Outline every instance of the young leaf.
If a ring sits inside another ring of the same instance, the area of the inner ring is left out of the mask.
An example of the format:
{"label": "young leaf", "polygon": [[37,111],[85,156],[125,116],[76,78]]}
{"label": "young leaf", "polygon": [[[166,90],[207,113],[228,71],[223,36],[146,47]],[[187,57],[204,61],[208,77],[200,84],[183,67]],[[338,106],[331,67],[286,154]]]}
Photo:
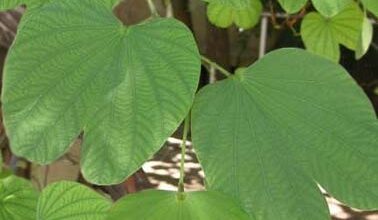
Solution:
{"label": "young leaf", "polygon": [[307,1],[308,0],[279,0],[279,2],[283,9],[288,13],[292,14],[297,12],[306,5]]}
{"label": "young leaf", "polygon": [[249,220],[248,215],[230,198],[218,193],[212,192],[198,192],[186,193],[178,197],[177,192],[168,192],[162,191],[151,190],[127,196],[117,202],[111,210],[107,220],[135,220],[139,219],[148,220],[226,220]]}
{"label": "young leaf", "polygon": [[319,13],[325,17],[333,17],[344,9],[350,4],[354,1],[350,0],[312,0],[312,2],[314,6]]}
{"label": "young leaf", "polygon": [[38,201],[37,217],[36,220],[45,220],[49,219],[60,220],[104,220],[111,206],[111,202],[107,199],[91,189],[77,183],[64,181],[62,182],[53,183],[43,190]]}
{"label": "young leaf", "polygon": [[203,0],[209,3],[207,13],[210,22],[214,24],[219,27],[226,28],[230,26],[234,23],[239,27],[247,29],[252,27],[256,25],[259,21],[262,10],[262,6],[260,0]]}
{"label": "young leaf", "polygon": [[378,1],[376,0],[362,0],[363,5],[376,16],[378,17]]}
{"label": "young leaf", "polygon": [[30,160],[45,164],[53,161],[62,155],[77,136],[84,130],[84,141],[81,160],[84,176],[93,183],[102,184],[119,183],[139,168],[142,163],[153,155],[173,132],[188,113],[197,87],[200,69],[200,58],[191,32],[181,23],[173,19],[151,19],[137,25],[125,27],[112,13],[114,0],[105,1],[101,0],[52,0],[27,12],[21,23],[16,40],[9,54],[5,68],[3,95],[4,120],[13,152]]}
{"label": "young leaf", "polygon": [[35,220],[37,204],[38,197],[38,193],[33,187],[29,181],[14,176],[10,176],[0,180],[0,219],[8,220]]}
{"label": "young leaf", "polygon": [[196,98],[192,113],[192,136],[195,148],[205,172],[207,180],[207,187],[211,190],[218,190],[232,196],[243,204],[245,210],[258,220],[283,220],[302,219],[321,220],[330,219],[325,202],[317,186],[317,182],[339,200],[353,207],[364,209],[378,208],[378,123],[370,101],[344,69],[328,60],[299,49],[281,49],[269,54],[252,66],[237,72],[236,76],[204,88]]}
{"label": "young leaf", "polygon": [[365,17],[363,21],[362,31],[359,38],[358,43],[356,50],[356,59],[359,59],[366,54],[369,48],[373,38],[373,26],[369,19],[370,18]]}
{"label": "young leaf", "polygon": [[321,14],[314,12],[307,14],[301,25],[301,32],[302,38],[307,49],[312,52],[332,60],[338,62],[340,58],[339,44],[341,44],[352,50],[356,50],[360,35],[362,31],[362,26],[364,15],[357,4],[350,4],[350,5],[334,17],[330,18],[323,17]]}

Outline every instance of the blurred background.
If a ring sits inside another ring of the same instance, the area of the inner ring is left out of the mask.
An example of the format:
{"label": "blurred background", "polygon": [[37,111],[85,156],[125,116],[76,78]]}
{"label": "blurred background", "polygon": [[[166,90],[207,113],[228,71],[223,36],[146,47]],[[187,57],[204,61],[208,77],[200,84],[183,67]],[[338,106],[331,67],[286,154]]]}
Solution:
{"label": "blurred background", "polygon": [[[218,28],[209,23],[206,14],[206,3],[200,0],[154,0],[160,16],[174,17],[185,23],[193,32],[201,53],[230,71],[234,71],[238,67],[248,66],[256,61],[263,54],[272,50],[284,47],[304,47],[301,37],[294,33],[300,29],[300,22],[303,16],[299,15],[288,19],[276,1],[263,0],[264,12],[260,23],[252,29],[242,30],[234,26],[226,29]],[[179,176],[179,169],[180,153],[179,144],[181,143],[179,131],[170,138],[162,149],[135,174],[122,184],[102,187],[91,185],[84,180],[80,173],[79,163],[81,139],[76,141],[69,152],[53,164],[46,166],[40,166],[30,163],[22,158],[15,157],[9,149],[7,138],[2,125],[0,125],[0,149],[3,153],[5,166],[18,175],[32,180],[38,188],[42,188],[51,182],[59,180],[74,180],[86,184],[116,200],[126,194],[136,192],[148,188],[156,188],[170,190],[176,189]],[[342,53],[340,62],[364,90],[371,100],[377,113],[378,110],[378,30],[377,19],[371,16],[374,27],[374,36],[373,41],[366,55],[359,60],[355,59],[354,52],[341,46]],[[25,8],[21,7],[14,10],[0,13],[0,71],[3,67],[7,52],[17,34],[17,27]],[[124,0],[114,11],[115,15],[127,25],[134,24],[149,17],[150,11],[146,1],[138,0]],[[189,141],[185,162],[186,175],[185,180],[187,190],[204,190],[204,174],[196,158],[195,153]],[[378,220],[378,212],[364,212],[347,207],[330,197],[325,193],[332,214],[335,220]],[[223,77],[213,69],[203,66],[201,78],[200,87]]]}

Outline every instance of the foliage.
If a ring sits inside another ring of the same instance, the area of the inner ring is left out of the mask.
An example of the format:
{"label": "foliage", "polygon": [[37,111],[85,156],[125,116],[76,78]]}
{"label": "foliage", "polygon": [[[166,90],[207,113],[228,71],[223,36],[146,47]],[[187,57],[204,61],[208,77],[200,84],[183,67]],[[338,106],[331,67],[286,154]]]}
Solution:
{"label": "foliage", "polygon": [[9,220],[35,220],[36,207],[37,207],[38,192],[34,189],[32,185],[29,181],[14,176],[10,176],[0,180],[0,219]]}
{"label": "foliage", "polygon": [[63,220],[101,220],[105,219],[111,205],[110,201],[92,190],[80,184],[66,181],[54,183],[43,190],[39,197],[37,192],[29,181],[14,176],[10,176],[0,180],[0,219],[19,220],[44,220],[48,219]]}
{"label": "foliage", "polygon": [[60,157],[84,129],[85,140],[82,149],[81,163],[85,177],[92,182],[99,184],[119,183],[134,172],[161,147],[164,142],[176,129],[189,111],[197,86],[200,67],[200,58],[192,35],[184,25],[174,19],[158,19],[148,20],[138,25],[126,27],[112,15],[112,1],[92,0],[72,1],[71,0],[54,1],[28,11],[21,22],[17,39],[11,50],[4,70],[5,74],[3,93],[4,120],[14,153],[42,164],[50,163]]}
{"label": "foliage", "polygon": [[[362,30],[362,26],[364,18],[364,14],[363,13],[356,4],[351,4],[337,15],[330,18],[324,17],[319,13],[314,12],[307,14],[302,23],[301,30],[302,38],[307,49],[312,52],[326,57],[336,62],[338,62],[340,58],[340,52],[339,45],[341,44],[352,50],[356,50]],[[367,45],[371,45],[369,41]]]}
{"label": "foliage", "polygon": [[291,13],[289,14],[295,13],[299,11],[304,7],[307,2],[307,0],[278,0],[278,1],[282,7],[286,12]]}
{"label": "foliage", "polygon": [[250,28],[254,26],[258,23],[260,15],[262,11],[262,6],[259,0],[204,0],[209,2],[208,11],[207,11],[210,22],[220,27],[226,28],[230,26],[234,23],[238,26],[242,28]]}
{"label": "foliage", "polygon": [[[343,69],[326,60],[296,49],[281,49],[269,54],[252,66],[238,71],[234,77],[206,87],[198,94],[193,108],[192,119],[194,144],[206,175],[208,189],[221,191],[232,196],[240,201],[247,212],[258,220],[291,219],[305,219],[308,215],[314,220],[329,219],[326,205],[316,184],[318,183],[339,200],[354,207],[365,209],[372,209],[378,206],[378,164],[377,137],[378,127],[375,114],[368,99]],[[362,181],[361,175],[370,176]]]}
{"label": "foliage", "polygon": [[[218,193],[212,192],[197,192],[181,194],[180,193],[151,190],[128,196],[118,201],[111,210],[107,220],[119,220],[123,219],[128,220],[140,219],[147,220],[156,220],[160,219],[171,220],[210,220],[208,219],[225,220],[235,219],[240,220],[249,220],[248,216],[233,200]],[[142,203],[143,205],[143,209],[139,208]]]}
{"label": "foliage", "polygon": [[50,219],[61,220],[103,220],[106,216],[111,204],[110,200],[107,199],[90,189],[80,184],[72,182],[63,181],[61,182],[54,183],[45,188],[41,194],[38,201],[38,206],[36,220],[46,220]]}
{"label": "foliage", "polygon": [[[302,38],[308,50],[317,54],[338,62],[340,57],[339,43],[356,52],[356,59],[360,59],[367,51],[371,43],[373,32],[370,30],[372,25],[367,23],[368,19],[363,13],[359,5],[352,0],[312,0],[311,3],[318,12],[311,12],[306,15],[301,25],[301,32]],[[251,28],[257,24],[262,11],[260,2],[256,0],[234,0],[230,1],[218,0],[202,0],[208,3],[208,16],[210,21],[217,26],[223,28],[230,27],[234,22],[238,27],[245,28]],[[294,14],[300,11],[304,12],[307,7],[308,0],[278,0],[282,8],[289,14]],[[378,5],[378,1],[374,0],[362,0],[363,6],[377,16]]]}
{"label": "foliage", "polygon": [[[340,57],[339,46],[343,45],[356,52],[356,58],[362,57],[369,47],[372,37],[372,29],[366,13],[352,1],[337,1],[311,0],[318,12],[307,13],[301,26],[302,39],[310,53],[299,49],[283,49],[272,52],[250,67],[238,69],[234,75],[222,70],[229,78],[201,89],[192,107],[200,72],[200,56],[190,29],[174,19],[152,17],[136,25],[126,26],[116,19],[112,11],[118,0],[30,0],[18,1],[4,0],[0,5],[0,9],[7,9],[26,2],[28,8],[20,25],[16,40],[9,53],[5,68],[2,102],[6,129],[14,153],[41,164],[50,163],[64,154],[72,142],[83,132],[81,163],[83,175],[89,182],[97,184],[113,184],[121,182],[135,171],[156,152],[192,109],[192,139],[206,174],[207,191],[190,193],[177,192],[148,191],[123,198],[111,208],[110,201],[78,183],[64,182],[54,183],[43,190],[40,196],[27,181],[12,176],[0,180],[0,213],[4,219],[55,219],[64,220],[79,219],[110,220],[133,219],[180,219],[191,220],[224,219],[277,220],[308,219],[321,220],[330,219],[326,204],[318,188],[318,183],[338,199],[353,207],[370,210],[378,207],[378,128],[377,119],[366,96],[344,69],[335,63]],[[258,0],[206,0],[208,4],[208,15],[211,22],[223,28],[235,24],[243,28],[253,27],[257,22],[263,7]],[[290,13],[295,13],[307,6],[305,1],[281,1],[282,7]],[[367,0],[362,3],[375,14],[375,3]],[[215,67],[221,69],[206,58],[202,58]],[[335,62],[321,58],[319,54]]]}

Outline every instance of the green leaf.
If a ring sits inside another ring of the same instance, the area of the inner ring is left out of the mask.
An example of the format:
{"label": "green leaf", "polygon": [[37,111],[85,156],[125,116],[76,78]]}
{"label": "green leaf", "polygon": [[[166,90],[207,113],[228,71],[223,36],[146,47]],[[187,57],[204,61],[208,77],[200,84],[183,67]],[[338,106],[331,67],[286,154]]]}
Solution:
{"label": "green leaf", "polygon": [[378,1],[376,0],[362,0],[363,5],[376,16],[378,17]]}
{"label": "green leaf", "polygon": [[326,17],[332,17],[339,13],[343,10],[350,4],[354,1],[351,0],[312,0],[312,2],[317,11],[321,14]]}
{"label": "green leaf", "polygon": [[51,184],[46,188],[42,192],[38,202],[37,216],[36,220],[47,220],[51,219],[58,220],[104,220],[111,206],[111,202],[107,199],[91,189],[83,185],[73,182],[64,181]]}
{"label": "green leaf", "polygon": [[339,45],[341,44],[352,50],[356,50],[359,41],[364,15],[357,4],[352,4],[332,18],[327,18],[318,13],[313,12],[306,15],[301,25],[301,32],[302,38],[307,49],[312,52],[332,60],[338,62],[340,58],[340,52]]}
{"label": "green leaf", "polygon": [[33,187],[29,181],[14,176],[10,176],[0,180],[0,219],[7,220],[35,220],[37,204],[38,197],[38,193]]}
{"label": "green leaf", "polygon": [[240,207],[235,204],[233,200],[221,194],[213,192],[195,192],[179,195],[175,192],[170,192],[151,190],[149,190],[127,196],[118,201],[111,210],[107,220],[135,220],[139,219],[148,220],[226,220],[249,220],[248,216]]}
{"label": "green leaf", "polygon": [[363,21],[362,29],[362,33],[361,31],[356,51],[356,59],[359,59],[366,54],[369,48],[373,38],[373,25],[370,21],[369,18],[365,17]]}
{"label": "green leaf", "polygon": [[81,163],[84,175],[90,182],[101,184],[109,184],[121,182],[135,171],[161,147],[165,141],[175,130],[187,114],[194,98],[200,71],[200,57],[190,30],[175,19],[150,19],[140,24],[126,27],[112,14],[113,0],[106,1],[98,0],[55,0],[28,11],[21,23],[16,40],[9,54],[5,68],[3,95],[4,120],[12,149],[15,154],[43,164],[49,163],[60,157],[84,129]]}
{"label": "green leaf", "polygon": [[0,10],[6,10],[16,8],[16,7],[21,5],[26,4],[29,6],[34,6],[40,4],[44,2],[48,1],[50,0],[1,0],[0,5]]}
{"label": "green leaf", "polygon": [[2,150],[0,147],[0,174],[3,170],[3,159]]}
{"label": "green leaf", "polygon": [[262,11],[262,6],[260,0],[204,0],[209,3],[207,13],[210,22],[219,27],[226,28],[230,26],[234,23],[239,27],[246,29],[251,28],[257,24],[260,18]]}
{"label": "green leaf", "polygon": [[307,1],[308,0],[280,0],[278,1],[284,10],[288,13],[292,14],[297,12],[303,8],[306,5]]}
{"label": "green leaf", "polygon": [[330,219],[325,201],[317,187],[317,182],[339,200],[353,207],[364,209],[378,208],[378,135],[377,119],[370,102],[362,90],[342,67],[327,60],[299,49],[280,49],[267,55],[252,66],[238,71],[236,76],[204,88],[196,98],[192,113],[192,135],[194,146],[204,169],[209,190],[218,190],[233,197],[243,204],[245,210],[258,220],[285,220],[302,219],[321,220]]}

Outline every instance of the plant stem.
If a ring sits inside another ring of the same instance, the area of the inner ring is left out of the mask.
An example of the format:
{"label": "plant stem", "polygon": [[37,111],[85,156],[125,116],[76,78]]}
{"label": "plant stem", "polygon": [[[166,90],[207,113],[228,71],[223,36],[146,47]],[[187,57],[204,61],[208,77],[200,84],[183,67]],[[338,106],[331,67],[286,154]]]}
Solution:
{"label": "plant stem", "polygon": [[147,0],[150,11],[152,16],[155,17],[159,17],[159,15],[156,8],[154,2],[153,4],[153,0]]}
{"label": "plant stem", "polygon": [[203,56],[201,56],[201,60],[205,63],[206,63],[218,70],[220,70],[218,71],[227,77],[230,77],[232,74],[228,71],[216,63],[207,58]]}
{"label": "plant stem", "polygon": [[185,163],[186,147],[187,135],[188,135],[190,120],[190,111],[184,122],[184,126],[182,142],[180,146],[181,150],[181,154],[180,169],[180,177],[178,187],[179,192],[182,193],[184,192],[184,185],[185,167]]}

